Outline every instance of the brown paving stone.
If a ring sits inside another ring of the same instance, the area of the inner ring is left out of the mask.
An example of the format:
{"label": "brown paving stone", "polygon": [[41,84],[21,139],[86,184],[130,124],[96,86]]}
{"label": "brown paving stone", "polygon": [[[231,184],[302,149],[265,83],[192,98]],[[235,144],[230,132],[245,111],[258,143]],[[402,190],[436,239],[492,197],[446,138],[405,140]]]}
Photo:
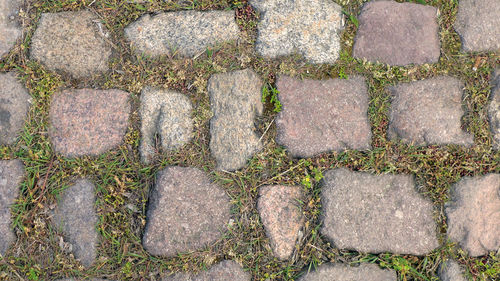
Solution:
{"label": "brown paving stone", "polygon": [[342,264],[322,264],[317,270],[306,273],[306,274],[297,280],[302,281],[364,281],[368,280],[373,281],[396,281],[397,277],[396,272],[392,270],[382,269],[374,264],[366,264],[364,263],[357,267],[353,267]]}
{"label": "brown paving stone", "polygon": [[4,74],[0,74],[0,145],[10,145],[14,143],[23,129],[31,101],[31,97],[25,87],[13,73],[8,73]]}
{"label": "brown paving stone", "polygon": [[7,54],[21,36],[22,34],[22,29],[18,21],[18,16],[22,2],[22,0],[0,0],[0,58]]}
{"label": "brown paving stone", "polygon": [[243,269],[239,264],[234,261],[230,261],[226,260],[216,265],[212,266],[209,270],[201,272],[197,274],[189,273],[180,273],[167,277],[163,278],[162,281],[213,281],[251,281],[251,275],[243,270]]}

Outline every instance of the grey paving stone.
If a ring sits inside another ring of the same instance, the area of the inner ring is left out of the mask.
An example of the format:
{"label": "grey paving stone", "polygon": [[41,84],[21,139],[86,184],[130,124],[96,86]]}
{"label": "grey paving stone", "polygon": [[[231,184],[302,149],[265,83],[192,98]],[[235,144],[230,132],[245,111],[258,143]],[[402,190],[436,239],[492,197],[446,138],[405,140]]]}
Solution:
{"label": "grey paving stone", "polygon": [[389,252],[397,254],[425,255],[439,246],[436,235],[436,225],[433,219],[433,207],[431,202],[419,194],[415,189],[415,183],[412,177],[408,175],[377,175],[361,172],[353,172],[343,168],[327,171],[324,175],[321,199],[322,199],[323,226],[320,232],[333,242],[335,247],[369,253],[378,253]]}
{"label": "grey paving stone", "polygon": [[467,281],[467,280],[463,274],[463,271],[455,260],[446,260],[448,261],[442,263],[439,268],[438,274],[439,276],[441,281]]}
{"label": "grey paving stone", "polygon": [[491,84],[492,88],[491,95],[491,100],[488,109],[488,115],[491,129],[492,133],[492,143],[494,148],[500,149],[500,68],[497,68],[492,75],[492,80]]}
{"label": "grey paving stone", "polygon": [[447,216],[448,234],[449,239],[456,242],[472,256],[480,256],[485,255],[490,251],[497,251],[500,247],[500,174],[489,174],[484,176],[474,177],[465,177],[452,186],[451,199],[446,205],[445,211]]}
{"label": "grey paving stone", "polygon": [[72,278],[67,278],[63,279],[59,279],[55,281],[112,281],[108,279],[93,278],[91,279],[86,279]]}
{"label": "grey paving stone", "polygon": [[108,62],[111,55],[111,45],[104,39],[108,32],[97,16],[89,11],[83,10],[75,12],[71,11],[55,13],[46,13],[42,14],[36,30],[32,38],[30,57],[44,64],[49,69],[55,71],[62,71],[70,74],[76,78],[84,78],[100,72],[104,72],[109,69]]}
{"label": "grey paving stone", "polygon": [[67,157],[77,157],[85,155],[99,155],[117,146],[122,142],[128,126],[129,115],[131,108],[128,99],[128,93],[118,90],[111,89],[111,90],[79,89],[77,90],[66,90],[53,95],[50,110],[50,122],[51,126],[49,130],[50,137],[55,151]]}
{"label": "grey paving stone", "polygon": [[330,0],[250,0],[250,4],[260,13],[260,21],[258,27],[258,35],[256,43],[256,51],[261,55],[268,58],[274,58],[291,54],[297,52],[304,56],[308,62],[317,64],[326,63],[333,63],[339,58],[340,44],[340,33],[343,28],[342,23],[342,7]]}
{"label": "grey paving stone", "polygon": [[352,77],[348,80],[342,79],[316,80],[300,80],[285,76],[280,76],[277,81],[278,97],[282,105],[282,111],[277,115],[276,124],[278,133],[277,142],[285,146],[294,157],[311,157],[317,154],[330,151],[339,151],[347,149],[355,149],[362,150],[371,148],[371,132],[368,117],[368,106],[369,100],[367,86],[364,78],[357,76]]}
{"label": "grey paving stone", "polygon": [[368,280],[373,281],[397,281],[397,276],[395,271],[381,268],[374,264],[362,264],[357,267],[353,267],[342,264],[324,264],[319,266],[317,270],[307,273],[297,280],[302,281],[364,281]]}
{"label": "grey paving stone", "polygon": [[20,160],[0,160],[0,221],[3,223],[0,223],[0,254],[4,256],[8,248],[15,240],[15,235],[11,227],[11,213],[10,209],[11,205],[15,203],[15,201],[19,194],[19,186],[23,179],[25,170],[24,166]]}
{"label": "grey paving stone", "polygon": [[89,179],[79,179],[74,184],[63,191],[53,215],[53,220],[58,229],[62,231],[65,239],[67,239],[72,246],[74,256],[86,267],[91,266],[97,255],[97,246],[99,238],[97,231],[97,224],[98,220],[94,205],[95,204],[94,185]]}
{"label": "grey paving stone", "polygon": [[462,49],[467,52],[482,51],[498,51],[500,48],[500,17],[498,16],[500,13],[500,2],[497,0],[460,0],[458,6],[458,10],[454,26],[462,41]]}
{"label": "grey paving stone", "polygon": [[203,52],[208,48],[224,42],[235,40],[239,37],[239,28],[235,20],[234,11],[179,11],[173,12],[162,13],[152,16],[148,14],[141,17],[138,21],[134,22],[124,29],[126,36],[137,53],[143,53],[153,56],[178,54],[184,57],[192,57]]}
{"label": "grey paving stone", "polygon": [[403,83],[388,88],[393,97],[391,106],[388,133],[390,139],[394,140],[399,138],[406,143],[412,143],[416,145],[424,145],[435,144],[439,145],[454,144],[469,146],[473,144],[473,136],[461,129],[461,119],[464,113],[462,106],[462,99],[464,84],[458,79],[451,77],[442,76],[408,83]]}
{"label": "grey paving stone", "polygon": [[168,151],[176,150],[191,140],[193,128],[193,121],[191,117],[192,111],[192,106],[190,100],[182,94],[177,92],[148,87],[141,92],[141,104],[140,108],[141,122],[141,130],[142,138],[140,148],[141,158],[143,162],[150,163],[156,152],[155,143],[155,134],[158,133],[161,140],[161,146],[163,150]]}
{"label": "grey paving stone", "polygon": [[357,58],[365,58],[369,61],[375,62],[378,61],[382,63],[393,65],[400,65],[434,63],[438,61],[440,54],[439,30],[437,20],[437,8],[430,6],[413,3],[400,3],[393,1],[370,1],[364,5],[359,16],[359,25],[353,48],[353,56]]}
{"label": "grey paving stone", "polygon": [[230,217],[230,201],[223,189],[211,182],[203,172],[195,168],[173,167],[166,168],[158,172],[156,184],[150,196],[147,214],[147,222],[143,240],[143,246],[150,254],[162,256],[175,256],[177,253],[198,250],[221,238]]}
{"label": "grey paving stone", "polygon": [[263,113],[263,107],[261,99],[261,94],[262,82],[255,72],[249,69],[245,69],[228,73],[216,74],[211,77],[208,82],[208,88],[213,116],[210,122],[210,129],[211,135],[210,146],[211,152],[217,162],[217,168],[230,171],[239,169],[245,166],[246,162],[251,156],[263,147],[255,131],[254,118]]}
{"label": "grey paving stone", "polygon": [[22,131],[29,108],[29,106],[32,100],[25,87],[16,77],[13,73],[6,73],[4,74],[0,74],[0,145],[10,145],[14,143],[18,137],[19,133]]}
{"label": "grey paving stone", "polygon": [[292,255],[299,233],[304,223],[304,219],[300,207],[300,201],[304,201],[300,186],[267,185],[260,188],[259,193],[259,197],[257,206],[260,216],[268,237],[275,256],[282,260],[288,259]]}
{"label": "grey paving stone", "polygon": [[7,54],[21,36],[22,34],[22,29],[18,21],[18,16],[22,2],[22,0],[0,0],[0,58]]}
{"label": "grey paving stone", "polygon": [[226,260],[212,267],[208,270],[197,274],[184,273],[180,273],[170,276],[163,278],[162,281],[208,281],[212,280],[223,281],[251,281],[251,275],[243,270],[243,269],[239,264],[234,261],[230,261]]}

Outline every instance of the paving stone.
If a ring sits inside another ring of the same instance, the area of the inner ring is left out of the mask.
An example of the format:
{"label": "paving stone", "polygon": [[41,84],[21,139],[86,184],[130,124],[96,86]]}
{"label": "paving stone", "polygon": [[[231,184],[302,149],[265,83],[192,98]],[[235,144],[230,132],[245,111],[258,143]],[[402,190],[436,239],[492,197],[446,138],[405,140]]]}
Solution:
{"label": "paving stone", "polygon": [[72,247],[74,256],[86,267],[91,266],[97,255],[98,234],[96,229],[98,220],[94,205],[95,204],[94,185],[89,179],[79,179],[74,184],[63,191],[53,215],[53,220],[58,229],[62,231],[64,238],[68,240]]}
{"label": "paving stone", "polygon": [[444,262],[440,265],[438,273],[441,281],[467,281],[467,280],[463,274],[462,270],[456,261],[452,260],[446,260],[448,261]]}
{"label": "paving stone", "polygon": [[353,56],[357,58],[365,58],[369,61],[375,62],[378,61],[382,63],[393,65],[400,65],[432,63],[438,62],[440,51],[439,30],[437,20],[437,8],[430,6],[413,3],[400,3],[393,1],[371,1],[364,5],[359,16],[359,25],[353,48]]}
{"label": "paving stone", "polygon": [[89,11],[82,10],[75,12],[70,11],[57,13],[44,13],[41,17],[32,39],[30,57],[44,64],[49,69],[55,71],[62,71],[70,74],[76,78],[82,78],[90,76],[95,73],[104,72],[109,69],[108,62],[111,55],[111,45],[104,39],[108,32],[100,21],[98,17]]}
{"label": "paving stone", "polygon": [[178,54],[184,57],[192,57],[203,52],[208,48],[224,42],[238,39],[239,32],[239,28],[235,20],[234,11],[179,11],[175,12],[160,13],[154,16],[147,14],[141,17],[138,21],[134,22],[125,28],[125,34],[136,52],[153,56]]}
{"label": "paving stone", "polygon": [[0,0],[0,58],[7,54],[21,36],[22,34],[22,28],[18,22],[18,16],[22,2],[22,0]]}
{"label": "paving stone", "polygon": [[488,175],[477,177],[468,177],[462,178],[459,182],[452,186],[451,199],[446,205],[445,211],[447,216],[448,234],[449,239],[459,243],[461,247],[468,251],[471,256],[480,256],[485,255],[490,251],[497,251],[500,247],[500,174],[488,174]]}
{"label": "paving stone", "polygon": [[193,121],[191,117],[192,111],[192,106],[190,100],[182,94],[177,92],[147,87],[141,92],[141,105],[140,109],[141,119],[141,130],[142,138],[140,148],[141,158],[143,162],[150,163],[156,152],[155,143],[155,134],[158,133],[160,137],[162,149],[166,151],[172,151],[178,149],[191,140],[193,128]]}
{"label": "paving stone", "polygon": [[308,62],[317,64],[326,63],[333,63],[339,58],[340,44],[340,33],[343,28],[342,23],[342,7],[330,0],[251,0],[250,3],[256,10],[260,12],[260,21],[258,27],[258,35],[256,43],[256,51],[261,55],[268,58],[274,58],[291,54],[297,52],[304,56]]}
{"label": "paving stone", "polygon": [[201,171],[195,168],[173,167],[166,168],[158,173],[156,185],[151,193],[147,215],[147,222],[143,240],[143,246],[151,255],[174,256],[178,253],[197,250],[220,239],[230,218],[230,201],[223,189],[210,182],[209,178]]}
{"label": "paving stone", "polygon": [[412,177],[408,175],[377,175],[361,172],[353,172],[343,168],[328,171],[324,174],[322,194],[323,220],[322,234],[332,241],[337,248],[369,253],[378,253],[389,252],[397,254],[425,255],[439,246],[436,236],[436,225],[433,219],[433,207],[431,202],[419,194],[415,189],[415,183]]}
{"label": "paving stone", "polygon": [[180,273],[167,277],[163,278],[162,281],[207,281],[211,280],[224,281],[250,281],[251,277],[249,273],[245,272],[239,264],[234,261],[230,261],[226,260],[212,267],[208,270],[197,274],[184,273]]}
{"label": "paving stone", "polygon": [[324,264],[319,266],[317,270],[309,272],[297,280],[302,281],[363,281],[367,280],[374,281],[396,281],[397,279],[396,271],[380,268],[374,264],[362,264],[357,267],[353,267],[342,264]]}
{"label": "paving stone", "polygon": [[8,73],[4,74],[0,74],[0,145],[10,145],[14,143],[18,137],[19,134],[23,129],[31,101],[31,97],[26,89],[13,73]]}
{"label": "paving stone", "polygon": [[461,118],[464,113],[462,106],[462,99],[464,84],[458,79],[451,77],[442,76],[408,83],[403,83],[388,88],[393,96],[388,133],[390,139],[394,140],[399,138],[406,143],[412,143],[416,145],[424,145],[435,144],[439,145],[454,144],[469,146],[473,144],[473,136],[461,129]]}
{"label": "paving stone", "polygon": [[490,104],[488,108],[488,113],[490,125],[492,133],[492,137],[493,147],[500,150],[500,68],[497,68],[492,75],[492,83],[491,100]]}
{"label": "paving stone", "polygon": [[53,146],[55,151],[67,157],[77,157],[85,155],[99,155],[119,145],[122,141],[127,129],[129,115],[131,108],[128,99],[128,93],[118,90],[113,89],[109,90],[80,89],[78,90],[66,90],[55,94],[53,97],[50,110],[50,119],[51,127],[49,132]]}
{"label": "paving stone", "polygon": [[300,186],[269,185],[261,187],[259,191],[258,210],[275,256],[282,260],[288,259],[292,255],[299,233],[304,223],[304,219],[300,210],[299,200],[303,198]]}
{"label": "paving stone", "polygon": [[20,160],[0,160],[0,221],[3,223],[0,223],[0,253],[3,257],[9,247],[15,240],[15,235],[11,227],[11,214],[10,209],[11,205],[15,203],[15,201],[19,194],[19,186],[23,179],[25,170],[24,166]]}
{"label": "paving stone", "polygon": [[367,113],[369,100],[367,86],[364,78],[357,76],[352,77],[348,80],[342,79],[316,80],[300,80],[285,76],[280,76],[277,81],[278,97],[282,105],[282,110],[278,115],[276,121],[278,134],[277,139],[278,143],[285,146],[294,157],[310,157],[323,152],[351,149],[363,150],[371,148],[371,131]]}
{"label": "paving stone", "polygon": [[210,144],[211,153],[215,158],[217,162],[217,168],[230,171],[239,169],[245,166],[246,162],[251,156],[263,147],[255,131],[254,120],[257,114],[260,115],[263,113],[263,107],[261,99],[261,94],[262,82],[255,72],[249,69],[245,69],[228,73],[216,74],[211,77],[208,82],[208,88],[213,116],[210,122],[211,139]]}
{"label": "paving stone", "polygon": [[500,13],[500,2],[497,0],[460,0],[458,6],[458,10],[454,26],[456,31],[461,36],[463,50],[467,52],[480,51],[498,51],[500,48],[500,17],[498,16]]}
{"label": "paving stone", "polygon": [[71,278],[68,278],[64,279],[59,279],[55,281],[85,281],[83,280],[88,281],[112,281],[108,279],[101,279],[97,278],[87,279]]}

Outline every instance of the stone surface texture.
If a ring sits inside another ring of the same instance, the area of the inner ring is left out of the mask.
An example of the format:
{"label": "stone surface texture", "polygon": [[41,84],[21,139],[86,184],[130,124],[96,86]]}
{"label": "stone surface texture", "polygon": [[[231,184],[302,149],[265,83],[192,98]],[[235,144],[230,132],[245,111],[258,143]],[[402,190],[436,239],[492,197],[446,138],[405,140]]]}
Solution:
{"label": "stone surface texture", "polygon": [[184,57],[192,57],[204,52],[208,47],[212,47],[220,43],[238,39],[239,33],[239,26],[236,24],[234,11],[177,11],[173,12],[162,13],[154,16],[147,14],[141,17],[138,21],[134,22],[125,28],[125,34],[135,51],[139,53],[144,53],[151,56],[168,55],[173,55],[178,54]]}
{"label": "stone surface texture", "polygon": [[259,197],[257,207],[263,224],[270,242],[274,255],[282,260],[288,259],[292,255],[299,233],[304,223],[299,201],[303,201],[303,197],[300,186],[267,185],[260,188],[259,193]]}
{"label": "stone surface texture", "polygon": [[111,281],[113,280],[105,279],[94,278],[88,279],[71,278],[67,278],[63,279],[59,279],[55,281]]}
{"label": "stone surface texture", "polygon": [[15,240],[15,235],[11,227],[11,213],[10,206],[16,202],[15,201],[19,194],[20,185],[23,179],[25,170],[24,166],[20,160],[0,160],[0,237],[0,254],[4,256],[8,248]]}
{"label": "stone surface texture", "polygon": [[188,142],[192,139],[193,129],[193,122],[191,116],[193,108],[188,97],[178,92],[147,87],[141,92],[141,104],[140,108],[141,122],[141,133],[142,135],[140,149],[142,162],[149,163],[154,156],[157,150],[155,146],[155,134],[159,134],[161,141],[161,146],[163,150],[170,151],[178,149]]}
{"label": "stone surface texture", "polygon": [[31,101],[31,97],[26,89],[16,77],[13,73],[7,73],[3,74],[0,74],[0,145],[10,145],[14,143],[22,130],[25,122]]}
{"label": "stone surface texture", "polygon": [[211,152],[217,162],[217,168],[230,171],[239,169],[245,166],[246,162],[251,156],[263,147],[255,131],[254,118],[263,113],[263,107],[261,99],[261,94],[262,82],[255,72],[249,69],[245,69],[228,73],[216,74],[211,77],[208,82],[208,89],[213,116],[210,122],[210,129],[211,135],[210,146]]}
{"label": "stone surface texture", "polygon": [[342,7],[330,0],[251,0],[250,3],[254,8],[260,12],[260,21],[258,25],[258,35],[256,43],[256,50],[260,55],[270,58],[275,58],[282,56],[289,55],[296,52],[304,56],[308,62],[317,64],[328,63],[333,63],[339,58],[340,44],[340,33],[343,28],[342,23]]}
{"label": "stone surface texture", "polygon": [[119,145],[122,141],[127,129],[128,125],[129,114],[131,109],[128,99],[128,93],[118,90],[107,90],[80,89],[76,90],[66,90],[55,94],[52,99],[50,111],[50,120],[51,126],[49,130],[50,137],[55,151],[67,157],[77,157],[85,155],[99,155]]}
{"label": "stone surface texture", "polygon": [[467,280],[463,274],[462,270],[456,261],[452,260],[446,260],[448,261],[442,263],[439,268],[438,273],[439,276],[441,281],[467,281]]}
{"label": "stone surface texture", "polygon": [[166,168],[158,173],[156,184],[150,196],[149,205],[147,213],[147,222],[143,240],[143,246],[150,254],[162,256],[174,256],[178,253],[199,249],[220,239],[225,230],[230,218],[230,201],[224,190],[211,182],[203,172],[195,168],[188,168],[171,166]]}
{"label": "stone surface texture", "polygon": [[251,275],[243,270],[243,269],[239,264],[234,261],[229,261],[227,260],[213,266],[208,270],[197,274],[187,273],[180,273],[170,276],[163,278],[162,281],[208,281],[212,280],[223,281],[251,281]]}
{"label": "stone surface texture", "polygon": [[91,266],[97,255],[97,246],[99,238],[97,231],[97,226],[98,218],[94,206],[95,202],[94,185],[89,179],[79,179],[71,186],[64,190],[61,196],[53,215],[54,222],[59,230],[61,230],[64,236],[72,246],[73,251],[75,258],[79,260],[86,267]]}
{"label": "stone surface texture", "polygon": [[297,280],[302,281],[364,281],[368,280],[373,281],[397,281],[397,275],[395,271],[391,270],[385,270],[380,268],[374,264],[362,264],[357,267],[353,267],[342,264],[324,264],[319,266],[317,270],[307,273]]}
{"label": "stone surface texture", "polygon": [[368,105],[369,101],[367,85],[364,79],[358,76],[349,79],[309,80],[300,80],[285,76],[280,76],[277,81],[278,97],[282,105],[282,111],[277,115],[276,124],[278,133],[277,142],[285,146],[292,155],[298,157],[310,157],[323,152],[351,149],[363,150],[371,147],[371,134],[370,123],[368,119]]}
{"label": "stone surface texture", "polygon": [[488,108],[488,115],[491,129],[492,133],[492,139],[493,147],[500,150],[500,68],[497,68],[492,75],[492,80],[491,85],[492,83],[491,99],[490,104]]}
{"label": "stone surface texture", "polygon": [[22,28],[18,22],[18,16],[22,2],[22,0],[0,0],[0,58],[7,54],[21,36],[22,34]]}
{"label": "stone surface texture", "polygon": [[321,231],[327,238],[331,239],[337,248],[369,253],[378,253],[389,252],[397,254],[425,255],[439,246],[436,234],[436,225],[433,219],[433,207],[431,201],[423,198],[415,189],[415,183],[411,176],[405,175],[377,175],[361,172],[353,172],[346,169],[337,169],[328,171],[324,174],[322,194],[323,224]]}
{"label": "stone surface texture", "polygon": [[434,63],[438,61],[440,54],[439,30],[437,20],[437,8],[430,6],[413,3],[400,3],[393,1],[370,1],[364,5],[359,16],[359,25],[353,49],[353,56],[357,58],[365,58],[369,61],[375,62],[378,61],[382,63],[393,65],[400,65]]}
{"label": "stone surface texture", "polygon": [[451,200],[446,205],[445,211],[447,216],[448,236],[451,240],[459,243],[462,248],[468,251],[471,256],[480,256],[485,255],[490,251],[497,251],[500,247],[500,174],[488,174],[488,175],[477,177],[467,177],[463,178],[452,187]]}
{"label": "stone surface texture", "polygon": [[95,73],[104,72],[109,69],[108,62],[111,55],[111,45],[104,39],[108,32],[97,16],[90,11],[83,10],[75,12],[70,11],[55,13],[44,13],[41,17],[32,39],[30,57],[44,64],[49,69],[55,71],[62,71],[70,74],[76,78],[83,78],[91,76]]}
{"label": "stone surface texture", "polygon": [[407,143],[412,143],[416,145],[424,145],[435,144],[439,145],[454,144],[469,146],[473,144],[473,136],[461,129],[461,119],[464,113],[462,106],[462,99],[464,84],[458,79],[451,77],[442,76],[408,83],[402,83],[389,88],[393,98],[390,113],[390,121],[388,130],[389,138],[394,140],[398,138]]}
{"label": "stone surface texture", "polygon": [[500,48],[500,2],[497,0],[459,0],[458,10],[454,26],[462,41],[462,47],[465,52],[483,51],[498,51]]}

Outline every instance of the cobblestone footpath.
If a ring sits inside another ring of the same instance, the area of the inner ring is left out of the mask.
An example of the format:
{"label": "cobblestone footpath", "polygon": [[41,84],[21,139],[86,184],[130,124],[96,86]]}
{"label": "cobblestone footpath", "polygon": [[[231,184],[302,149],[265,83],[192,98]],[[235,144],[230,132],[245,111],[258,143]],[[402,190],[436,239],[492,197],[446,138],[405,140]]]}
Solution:
{"label": "cobblestone footpath", "polygon": [[0,280],[232,280],[373,281],[404,280],[500,280],[500,48],[500,0],[343,1],[321,0],[163,1],[82,1],[0,0]]}

